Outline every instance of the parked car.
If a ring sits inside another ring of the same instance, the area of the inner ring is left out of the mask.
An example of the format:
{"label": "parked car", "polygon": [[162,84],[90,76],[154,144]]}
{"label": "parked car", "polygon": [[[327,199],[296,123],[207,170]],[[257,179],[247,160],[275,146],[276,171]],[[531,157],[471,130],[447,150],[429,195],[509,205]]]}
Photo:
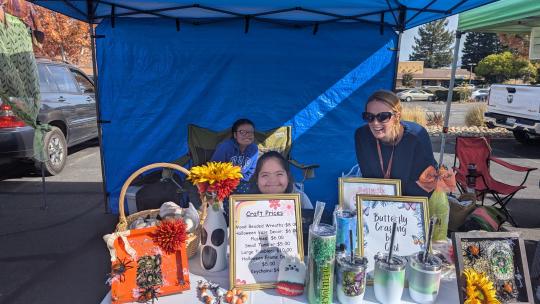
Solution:
{"label": "parked car", "polygon": [[476,101],[487,101],[487,100],[489,93],[489,89],[476,89],[478,90],[474,90],[471,95],[471,98]]}
{"label": "parked car", "polygon": [[[58,62],[39,58],[37,63],[39,78],[41,101],[41,107],[38,116],[38,121],[52,126],[52,130],[44,136],[44,148],[50,160],[45,163],[45,172],[51,175],[59,174],[65,166],[68,152],[67,148],[80,143],[97,137],[98,133],[97,126],[95,96],[95,89],[92,80],[83,72],[74,66],[62,62]],[[0,164],[16,160],[33,159],[33,145],[34,129],[26,125],[14,115],[10,106],[6,104],[0,104]]]}
{"label": "parked car", "polygon": [[401,100],[408,102],[420,100],[435,101],[435,95],[432,93],[427,92],[423,90],[417,89],[411,89],[403,91],[402,91],[396,94]]}
{"label": "parked car", "polygon": [[437,85],[424,85],[426,86],[422,86],[423,91],[434,92],[438,90],[447,90],[449,89],[443,86]]}
{"label": "parked car", "polygon": [[515,138],[520,142],[526,144],[532,143],[535,137],[540,137],[540,99],[537,97],[540,96],[540,86],[495,84],[491,86],[488,102],[487,110],[484,115],[488,127],[503,127],[513,132]]}

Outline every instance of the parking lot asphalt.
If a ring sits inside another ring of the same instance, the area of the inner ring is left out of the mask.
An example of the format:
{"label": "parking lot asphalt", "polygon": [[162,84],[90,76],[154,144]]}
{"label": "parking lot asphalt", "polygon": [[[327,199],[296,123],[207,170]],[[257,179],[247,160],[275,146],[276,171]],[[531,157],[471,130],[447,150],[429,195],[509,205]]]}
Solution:
{"label": "parking lot asphalt", "polygon": [[[60,175],[47,178],[47,209],[42,210],[41,177],[33,172],[30,165],[0,166],[0,270],[0,303],[98,303],[109,290],[104,281],[110,268],[109,255],[101,236],[113,231],[118,216],[105,213],[101,177],[99,149],[95,141],[70,149],[67,166]],[[532,172],[527,183],[527,189],[520,191],[509,206],[512,214],[521,226],[540,228],[540,171]],[[523,146],[513,139],[497,139],[492,142],[493,154],[507,161],[524,166],[540,167],[540,146]],[[495,177],[513,184],[517,183],[521,175],[508,172],[494,164],[493,169]],[[453,165],[454,140],[449,138],[445,150],[444,163],[449,166]],[[435,157],[439,158],[440,139],[432,138]]]}

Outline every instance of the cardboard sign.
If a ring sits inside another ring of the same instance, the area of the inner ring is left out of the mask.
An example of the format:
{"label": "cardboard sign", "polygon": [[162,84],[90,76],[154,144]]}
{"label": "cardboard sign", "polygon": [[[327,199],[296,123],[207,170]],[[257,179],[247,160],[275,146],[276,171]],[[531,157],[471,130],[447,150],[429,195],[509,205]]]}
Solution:
{"label": "cardboard sign", "polygon": [[356,210],[356,195],[359,194],[372,196],[376,195],[399,196],[401,195],[401,180],[397,179],[383,179],[367,178],[343,177],[339,179],[339,204],[343,209],[350,210]]}
{"label": "cardboard sign", "polygon": [[300,194],[279,194],[261,195],[231,195],[230,200],[230,278],[231,286],[248,290],[267,288],[274,288],[277,282],[280,262],[286,255],[297,256],[302,260],[304,256],[303,250],[301,217],[300,208]]}
{"label": "cardboard sign", "polygon": [[389,249],[393,222],[397,223],[396,234],[393,253],[398,256],[407,257],[424,249],[428,223],[428,199],[424,197],[388,196],[367,196],[357,195],[358,223],[358,248],[361,248],[361,254],[365,256],[368,260],[368,277],[371,279],[374,267],[374,256],[378,253],[388,253]]}

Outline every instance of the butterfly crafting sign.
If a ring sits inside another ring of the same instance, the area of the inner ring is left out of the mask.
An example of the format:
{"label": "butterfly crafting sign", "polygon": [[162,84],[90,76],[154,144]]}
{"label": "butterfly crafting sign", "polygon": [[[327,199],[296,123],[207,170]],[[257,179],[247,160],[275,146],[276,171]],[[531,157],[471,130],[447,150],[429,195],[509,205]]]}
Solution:
{"label": "butterfly crafting sign", "polygon": [[368,259],[368,279],[372,278],[374,266],[374,256],[378,253],[388,253],[391,239],[392,224],[396,222],[396,233],[393,251],[395,255],[407,257],[420,251],[424,250],[427,231],[428,215],[428,209],[427,207],[428,199],[425,197],[389,196],[371,196],[357,195],[358,225],[358,248],[360,248],[362,255]]}

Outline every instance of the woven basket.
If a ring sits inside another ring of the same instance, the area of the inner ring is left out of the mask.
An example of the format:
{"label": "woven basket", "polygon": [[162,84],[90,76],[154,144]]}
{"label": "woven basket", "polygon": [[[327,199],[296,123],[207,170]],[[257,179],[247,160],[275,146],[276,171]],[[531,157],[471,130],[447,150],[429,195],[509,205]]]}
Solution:
{"label": "woven basket", "polygon": [[[121,189],[119,200],[119,222],[116,227],[116,232],[125,231],[133,221],[140,217],[145,217],[149,215],[154,218],[159,213],[159,209],[144,210],[130,215],[126,218],[124,207],[124,201],[127,190],[131,183],[141,174],[149,170],[157,168],[167,168],[176,170],[187,175],[190,173],[188,170],[178,165],[170,163],[155,163],[143,167],[139,169],[129,176],[129,177],[123,185]],[[202,225],[202,221],[206,218],[206,208],[203,209],[200,215],[200,222],[198,227],[194,232],[187,235],[186,246],[186,250],[189,259],[197,253],[200,241],[200,230]]]}

